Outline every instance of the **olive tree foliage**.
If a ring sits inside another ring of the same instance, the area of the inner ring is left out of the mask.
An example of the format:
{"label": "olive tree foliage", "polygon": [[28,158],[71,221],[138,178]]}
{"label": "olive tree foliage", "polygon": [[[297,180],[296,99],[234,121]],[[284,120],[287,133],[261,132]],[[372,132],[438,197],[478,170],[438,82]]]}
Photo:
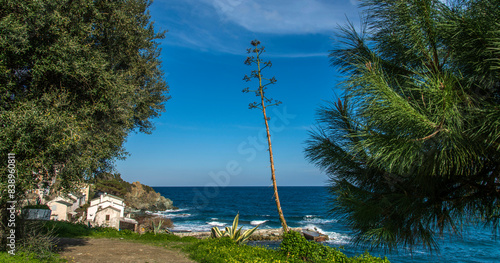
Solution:
{"label": "olive tree foliage", "polygon": [[[57,174],[58,186],[68,190],[77,183],[90,179],[101,172],[109,170],[114,160],[125,156],[123,144],[130,131],[150,133],[154,127],[150,120],[164,111],[164,102],[168,100],[168,87],[164,80],[160,66],[158,40],[164,38],[164,32],[155,31],[148,10],[151,0],[2,0],[0,7],[0,155],[6,168],[7,153],[14,153],[16,162],[16,194],[20,197],[28,190],[37,188],[39,183],[51,179]],[[1,191],[3,204],[6,199],[6,177],[2,177]]]}
{"label": "olive tree foliage", "polygon": [[325,171],[331,177],[332,211],[354,230],[356,244],[392,249],[399,246],[410,248],[419,245],[432,250],[438,248],[436,238],[444,232],[462,234],[464,224],[483,224],[497,228],[500,217],[500,6],[497,1],[480,0],[464,1],[411,0],[407,1],[387,0],[364,0],[361,5],[366,9],[366,21],[359,32],[351,24],[340,29],[338,34],[339,44],[331,53],[331,63],[346,77],[342,85],[344,92],[340,98],[318,111],[318,128],[310,134],[306,150],[306,157]]}

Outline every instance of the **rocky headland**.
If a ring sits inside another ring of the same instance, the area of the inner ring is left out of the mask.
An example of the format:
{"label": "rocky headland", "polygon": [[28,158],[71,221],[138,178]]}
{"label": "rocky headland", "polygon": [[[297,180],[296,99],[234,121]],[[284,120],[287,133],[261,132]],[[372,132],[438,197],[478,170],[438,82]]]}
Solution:
{"label": "rocky headland", "polygon": [[162,196],[149,186],[143,185],[139,182],[135,182],[131,184],[130,191],[124,196],[125,202],[129,207],[136,210],[147,211],[164,211],[170,209],[177,209],[173,206],[173,202],[169,199]]}
{"label": "rocky headland", "polygon": [[173,201],[162,196],[151,187],[138,182],[130,183],[122,179],[120,174],[116,173],[117,174],[103,173],[93,185],[94,198],[101,193],[108,193],[123,198],[126,205],[126,212],[143,213],[146,211],[156,212],[157,211],[164,211],[170,209],[177,209],[173,205]]}

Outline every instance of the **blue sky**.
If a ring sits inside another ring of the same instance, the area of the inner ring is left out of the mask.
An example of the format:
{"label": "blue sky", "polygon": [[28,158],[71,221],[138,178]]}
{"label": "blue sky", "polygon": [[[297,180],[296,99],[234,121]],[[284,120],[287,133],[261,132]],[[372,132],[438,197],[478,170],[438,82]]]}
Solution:
{"label": "blue sky", "polygon": [[249,110],[247,105],[257,98],[253,94],[241,93],[245,87],[256,88],[257,82],[246,82],[241,79],[254,68],[244,64],[251,39],[259,39],[266,48],[263,59],[272,61],[273,66],[263,72],[265,78],[275,76],[278,81],[268,89],[268,96],[283,102],[280,106],[268,108],[271,124],[272,140],[278,186],[326,185],[328,177],[304,158],[304,143],[308,138],[308,132],[315,126],[317,108],[332,100],[339,91],[335,89],[341,79],[329,64],[328,53],[335,45],[334,33],[337,26],[346,24],[346,17],[355,22],[360,20],[356,0],[272,0],[156,0],[150,8],[155,27],[160,30],[169,30],[161,44],[162,52],[162,68],[170,88],[171,99],[165,103],[166,112],[154,120],[156,128],[151,135],[132,133],[124,146],[130,154],[125,161],[117,161],[117,170],[125,181],[137,181],[153,186],[271,186],[269,157],[265,140],[265,128],[262,114],[258,109]]}

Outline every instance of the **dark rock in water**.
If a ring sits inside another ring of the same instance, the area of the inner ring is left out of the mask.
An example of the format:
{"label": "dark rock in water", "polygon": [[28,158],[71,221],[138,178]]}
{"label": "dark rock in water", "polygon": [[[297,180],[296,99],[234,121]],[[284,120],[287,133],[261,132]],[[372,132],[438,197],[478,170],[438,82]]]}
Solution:
{"label": "dark rock in water", "polygon": [[324,242],[328,240],[329,239],[327,235],[324,235],[320,233],[315,231],[303,230],[302,233],[304,237],[308,240],[312,240],[316,242]]}
{"label": "dark rock in water", "polygon": [[143,185],[139,182],[134,182],[131,186],[131,191],[125,195],[125,201],[127,205],[135,209],[141,210],[156,211],[163,211],[169,209],[175,209],[171,200],[160,195],[161,194],[154,191],[151,187]]}

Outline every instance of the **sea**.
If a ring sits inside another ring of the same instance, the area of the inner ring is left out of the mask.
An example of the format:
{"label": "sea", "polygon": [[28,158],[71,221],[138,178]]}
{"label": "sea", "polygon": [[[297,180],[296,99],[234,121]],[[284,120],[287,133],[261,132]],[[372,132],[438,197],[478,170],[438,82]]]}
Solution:
{"label": "sea", "polygon": [[[152,187],[163,196],[172,200],[178,209],[158,212],[163,216],[172,220],[174,224],[173,230],[208,231],[215,226],[222,228],[232,225],[233,218],[239,213],[239,224],[246,230],[259,224],[259,229],[274,228],[281,228],[274,199],[273,200],[273,187],[224,187]],[[352,236],[351,231],[336,218],[329,213],[329,201],[331,197],[326,187],[279,187],[278,191],[284,215],[289,227],[295,227],[315,229],[329,236],[330,240],[324,243],[330,246],[340,248],[343,253],[350,256],[363,253],[367,248],[356,247],[350,244]],[[489,262],[500,262],[500,237],[492,229],[473,226],[463,226],[464,233],[461,237],[445,233],[439,240],[439,251],[431,253],[422,248],[414,248],[411,253],[405,248],[389,253],[383,250],[368,250],[372,255],[386,257],[392,262]]]}

